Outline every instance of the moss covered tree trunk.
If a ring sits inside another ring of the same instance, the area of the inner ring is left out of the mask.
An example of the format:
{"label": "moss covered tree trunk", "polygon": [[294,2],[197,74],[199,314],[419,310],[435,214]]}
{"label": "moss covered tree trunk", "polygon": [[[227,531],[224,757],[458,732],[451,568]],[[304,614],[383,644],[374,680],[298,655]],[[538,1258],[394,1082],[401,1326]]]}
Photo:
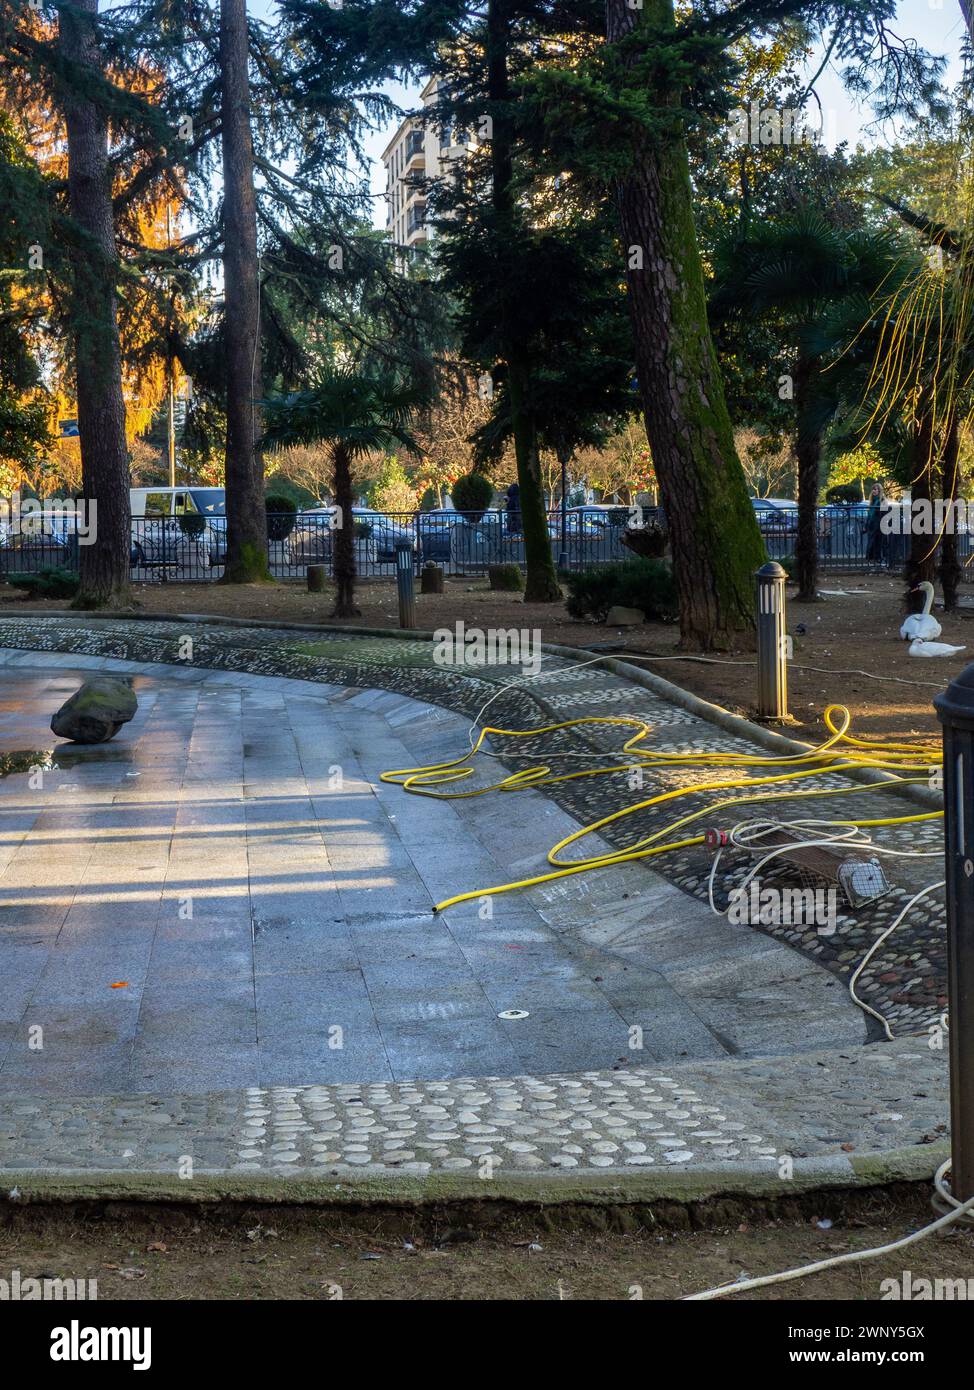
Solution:
{"label": "moss covered tree trunk", "polygon": [[[118,264],[113,217],[107,119],[83,93],[82,83],[75,79],[64,96],[68,154],[68,190],[71,215],[79,231],[79,244],[74,255],[71,318],[76,367],[76,396],[82,470],[82,497],[94,509],[95,543],[79,547],[80,587],[75,607],[122,606],[129,601],[129,558],[131,542],[130,487],[116,293]],[[73,8],[59,13],[59,46],[64,57],[81,70],[100,71],[103,67],[95,25],[99,0],[75,0]]]}
{"label": "moss covered tree trunk", "polygon": [[338,442],[332,448],[334,498],[338,511],[338,525],[333,537],[333,575],[336,587],[336,599],[332,616],[344,618],[358,616],[359,612],[354,602],[354,595],[356,576],[354,519],[352,510],[354,501],[350,451],[345,444]]}
{"label": "moss covered tree trunk", "polygon": [[224,214],[224,265],[227,433],[225,466],[227,533],[226,582],[249,582],[269,579],[264,502],[263,460],[257,445],[261,427],[256,402],[263,394],[259,341],[259,290],[253,142],[250,121],[249,51],[246,0],[220,0],[220,55]]}
{"label": "moss covered tree trunk", "polygon": [[798,524],[795,555],[795,576],[798,586],[797,601],[813,602],[818,600],[818,557],[817,512],[822,444],[820,432],[807,426],[807,409],[810,386],[818,365],[801,357],[795,367],[795,403],[798,420],[796,443],[798,486]]}
{"label": "moss covered tree trunk", "polygon": [[[532,410],[530,366],[520,351],[512,327],[513,311],[504,292],[505,277],[502,264],[498,271],[502,277],[498,334],[506,369],[526,559],[525,602],[558,602],[562,596],[552,555],[540,465],[536,423]],[[510,123],[504,112],[510,96],[508,62],[512,0],[489,0],[487,15],[487,86],[493,125],[490,146],[495,239],[507,254],[514,254],[521,232],[519,211],[513,188],[513,161]]]}
{"label": "moss covered tree trunk", "polygon": [[[679,91],[659,92],[656,104],[674,106],[673,125],[665,135],[647,133],[639,139],[631,171],[616,189],[627,268],[628,295],[635,339],[636,366],[647,430],[670,534],[684,648],[703,649],[725,646],[751,633],[754,619],[753,572],[767,558],[738,458],[707,318],[703,276],[696,240],[687,152],[678,120]],[[641,9],[630,8],[626,0],[607,0],[608,40],[616,43],[642,23],[655,27],[674,25],[672,0],[646,0]]]}

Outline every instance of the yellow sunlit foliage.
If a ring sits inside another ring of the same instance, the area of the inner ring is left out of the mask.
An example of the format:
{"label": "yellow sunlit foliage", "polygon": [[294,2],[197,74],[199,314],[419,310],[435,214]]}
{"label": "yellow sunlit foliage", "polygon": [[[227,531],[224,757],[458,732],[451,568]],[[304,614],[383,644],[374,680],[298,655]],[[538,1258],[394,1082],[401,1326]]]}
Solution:
{"label": "yellow sunlit foliage", "polygon": [[[171,176],[150,178],[132,199],[119,204],[116,235],[122,270],[119,283],[119,318],[126,411],[126,435],[130,444],[147,430],[167,392],[169,366],[164,348],[167,320],[185,324],[191,310],[176,297],[159,293],[163,280],[134,267],[138,256],[179,246],[182,199],[179,183]],[[52,448],[29,468],[13,469],[0,460],[0,487],[29,485],[42,494],[80,488],[81,470],[78,436],[61,436],[75,419],[70,346],[57,324],[57,304],[43,267],[26,274],[15,291],[31,314],[25,332],[30,350],[39,365],[53,440]],[[62,114],[51,108],[35,86],[28,89],[8,76],[0,76],[0,108],[9,118],[24,146],[46,177],[58,186],[51,191],[66,203],[67,147]],[[162,80],[161,75],[148,69],[114,74],[117,83],[150,99]],[[149,156],[136,152],[114,182],[116,199],[143,170]],[[35,13],[26,8],[23,23],[32,27],[39,38],[51,37],[51,31]]]}

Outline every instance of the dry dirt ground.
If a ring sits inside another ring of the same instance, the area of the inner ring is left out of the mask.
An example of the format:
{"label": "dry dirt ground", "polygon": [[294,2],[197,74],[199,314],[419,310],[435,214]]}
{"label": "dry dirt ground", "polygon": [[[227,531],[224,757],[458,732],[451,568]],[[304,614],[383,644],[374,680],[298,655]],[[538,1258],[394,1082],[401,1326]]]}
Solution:
{"label": "dry dirt ground", "polygon": [[[897,632],[902,621],[902,582],[896,577],[841,575],[822,580],[824,595],[817,604],[789,603],[788,628],[795,645],[789,676],[791,710],[801,727],[794,732],[809,739],[822,736],[821,710],[833,700],[850,705],[857,731],[873,735],[939,735],[930,700],[974,655],[974,607],[941,617],[944,641],[970,649],[956,657],[924,660],[910,657]],[[540,631],[541,640],[579,646],[611,647],[621,653],[677,657],[677,627],[658,623],[623,629],[572,621],[561,605],[524,604],[519,595],[491,593],[485,580],[448,580],[444,595],[420,597],[418,622],[425,630],[452,626],[461,619],[469,628],[514,627]],[[296,583],[236,586],[212,584],[147,584],[135,588],[136,606],[145,613],[205,613],[293,622],[328,623],[331,595],[311,595]],[[647,663],[648,668],[733,711],[746,714],[752,709],[754,682],[753,654],[745,651],[720,653],[713,664],[683,659]],[[398,625],[395,585],[389,581],[361,584],[359,625],[378,627]],[[18,591],[0,584],[0,614],[64,609],[63,602],[38,603],[26,600]]]}
{"label": "dry dirt ground", "polygon": [[[8,1207],[0,1223],[0,1276],[96,1279],[99,1298],[190,1300],[206,1299],[559,1300],[670,1300],[748,1275],[756,1276],[888,1242],[927,1223],[934,1217],[922,1188],[903,1188],[858,1198],[849,1210],[840,1198],[804,1199],[804,1210],[779,1221],[727,1207],[717,1228],[673,1230],[647,1224],[646,1213],[550,1209],[525,1213],[481,1207],[438,1217],[380,1210],[341,1214],[312,1208],[235,1207],[216,1210],[110,1205],[82,1210]],[[974,1298],[974,1232],[959,1231],[926,1239],[904,1251],[734,1297],[767,1300],[881,1300],[881,1282],[910,1270],[914,1279],[961,1279]]]}

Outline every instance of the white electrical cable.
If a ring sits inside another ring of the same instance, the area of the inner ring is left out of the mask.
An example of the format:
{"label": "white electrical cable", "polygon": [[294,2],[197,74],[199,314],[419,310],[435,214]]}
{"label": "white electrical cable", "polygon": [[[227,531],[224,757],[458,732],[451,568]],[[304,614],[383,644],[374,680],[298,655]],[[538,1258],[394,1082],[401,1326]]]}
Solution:
{"label": "white electrical cable", "polygon": [[920,1230],[882,1246],[847,1253],[770,1275],[736,1281],[684,1297],[681,1301],[710,1301],[727,1295],[798,1279],[824,1270],[879,1257],[904,1248],[948,1226],[958,1219],[974,1210],[974,1196],[962,1203],[958,1202],[944,1185],[944,1176],[951,1166],[948,1159],[937,1170],[933,1179],[936,1191],[952,1210]]}
{"label": "white electrical cable", "polygon": [[915,903],[928,893],[945,886],[945,879],[936,883],[928,885],[913,896],[907,903],[890,926],[873,943],[849,980],[849,993],[856,1004],[882,1024],[887,1037],[891,1041],[895,1039],[886,1019],[862,1000],[855,992],[855,984],[874,954],[899,925]]}

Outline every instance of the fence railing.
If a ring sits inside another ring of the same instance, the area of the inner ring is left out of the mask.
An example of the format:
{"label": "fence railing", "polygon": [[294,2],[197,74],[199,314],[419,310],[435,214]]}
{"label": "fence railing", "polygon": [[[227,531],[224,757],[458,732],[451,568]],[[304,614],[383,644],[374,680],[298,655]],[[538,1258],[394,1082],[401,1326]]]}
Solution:
{"label": "fence railing", "polygon": [[[911,547],[911,537],[906,531],[868,532],[865,507],[828,506],[818,508],[816,522],[818,562],[822,572],[861,572],[878,571],[897,572],[903,568]],[[797,511],[790,509],[786,512],[759,514],[759,524],[770,559],[781,561],[794,555],[797,535]],[[974,541],[967,529],[956,532],[958,559],[963,566],[974,554]],[[928,543],[936,546],[937,536],[931,536]]]}
{"label": "fence railing", "polygon": [[[403,538],[411,543],[417,570],[426,562],[436,562],[451,576],[481,576],[491,564],[526,564],[525,543],[519,515],[497,509],[478,513],[370,513],[353,518],[355,567],[360,578],[395,578],[396,546]],[[206,582],[222,577],[226,560],[225,520],[191,516],[171,519],[139,518],[132,521],[130,549],[131,576],[134,582]],[[867,535],[864,508],[820,507],[817,518],[819,564],[823,571],[899,570],[911,545],[909,535]],[[568,512],[563,539],[561,513],[556,507],[547,514],[552,557],[573,572],[633,558],[623,539],[631,510],[621,507],[598,512]],[[310,564],[334,567],[336,533],[333,518],[327,511],[269,518],[267,547],[270,572],[278,579],[303,580]],[[77,569],[78,538],[55,523],[38,534],[9,535],[0,540],[0,577],[50,568]],[[769,558],[781,561],[794,554],[798,515],[792,510],[758,515]],[[971,534],[958,534],[958,554],[962,564],[974,554]],[[667,527],[662,509],[642,508],[642,523]]]}

